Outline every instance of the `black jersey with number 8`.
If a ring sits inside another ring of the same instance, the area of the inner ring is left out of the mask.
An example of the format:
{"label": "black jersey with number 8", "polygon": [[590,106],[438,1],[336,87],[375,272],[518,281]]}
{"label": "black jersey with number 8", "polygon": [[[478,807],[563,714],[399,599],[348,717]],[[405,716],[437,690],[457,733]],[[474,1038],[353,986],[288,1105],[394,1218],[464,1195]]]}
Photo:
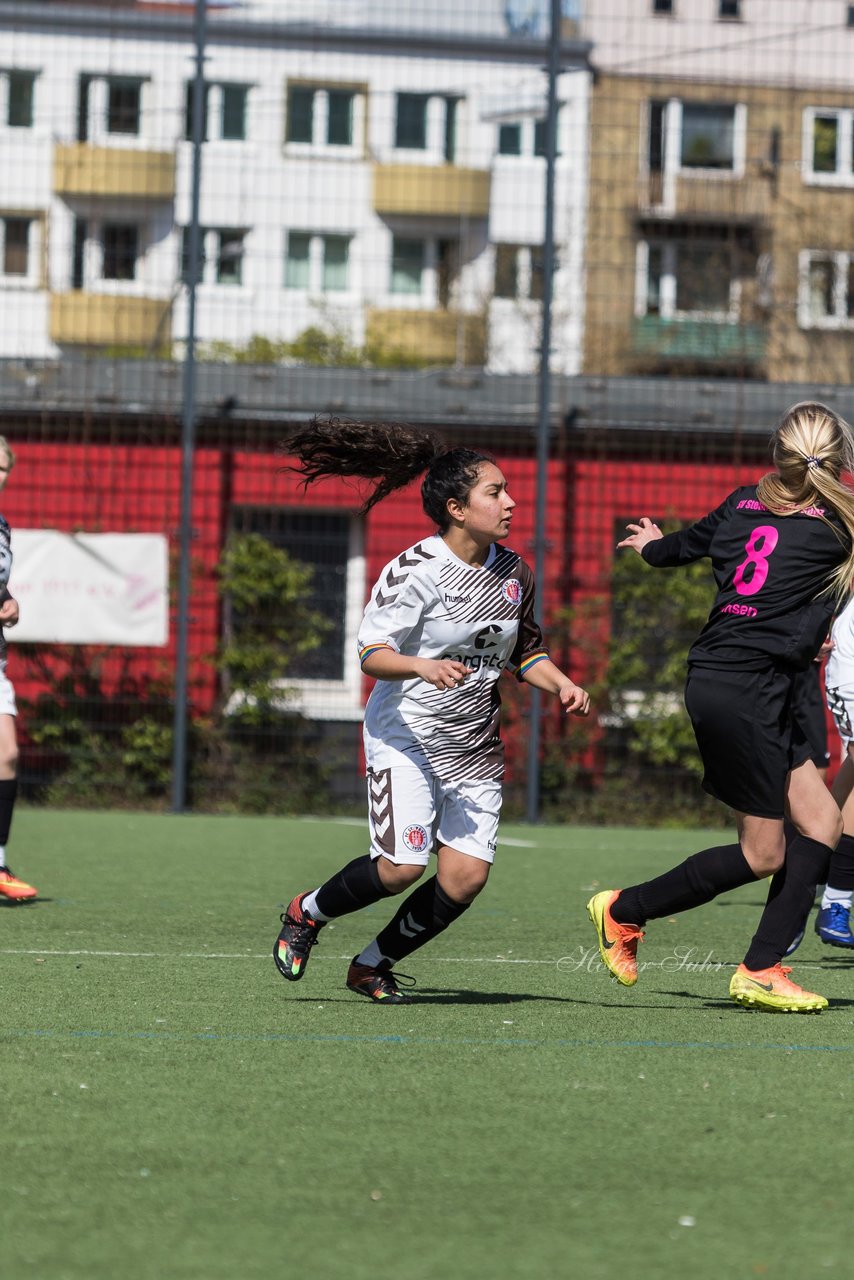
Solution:
{"label": "black jersey with number 8", "polygon": [[829,578],[848,553],[848,536],[834,511],[821,505],[784,516],[770,511],[757,497],[756,486],[747,486],[733,491],[718,508],[690,527],[645,544],[642,554],[648,564],[659,567],[680,566],[709,556],[718,590],[708,621],[688,654],[689,666],[760,668],[771,662],[803,670],[813,660],[826,635],[835,604],[832,593],[821,594]]}

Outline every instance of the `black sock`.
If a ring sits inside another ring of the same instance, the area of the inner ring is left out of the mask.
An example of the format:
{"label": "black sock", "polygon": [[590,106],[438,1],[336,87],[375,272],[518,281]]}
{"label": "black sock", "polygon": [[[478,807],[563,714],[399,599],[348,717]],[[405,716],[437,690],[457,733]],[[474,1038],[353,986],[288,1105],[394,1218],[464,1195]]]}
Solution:
{"label": "black sock", "polygon": [[847,891],[854,890],[854,835],[843,834],[837,847],[833,854],[828,872],[827,886],[831,888]]}
{"label": "black sock", "polygon": [[414,890],[400,906],[395,916],[377,937],[377,945],[385,960],[394,964],[410,954],[438,935],[467,910],[470,904],[456,902],[448,896],[439,884],[437,877],[433,877]]}
{"label": "black sock", "polygon": [[739,844],[708,848],[693,855],[678,866],[654,879],[621,891],[610,912],[617,923],[643,926],[647,920],[675,914],[703,904],[726,892],[756,880]]}
{"label": "black sock", "polygon": [[0,846],[5,846],[8,842],[18,785],[17,778],[9,780],[0,780]]}
{"label": "black sock", "polygon": [[379,872],[378,861],[366,854],[353,860],[324,883],[317,892],[317,909],[328,919],[336,918],[356,911],[372,904],[387,896],[393,896],[392,892],[382,882]]}
{"label": "black sock", "polygon": [[787,848],[784,866],[773,877],[765,907],[758,926],[744,959],[745,966],[751,970],[767,969],[779,963],[792,941],[803,927],[813,903],[817,884],[825,878],[833,851],[829,846],[800,834]]}

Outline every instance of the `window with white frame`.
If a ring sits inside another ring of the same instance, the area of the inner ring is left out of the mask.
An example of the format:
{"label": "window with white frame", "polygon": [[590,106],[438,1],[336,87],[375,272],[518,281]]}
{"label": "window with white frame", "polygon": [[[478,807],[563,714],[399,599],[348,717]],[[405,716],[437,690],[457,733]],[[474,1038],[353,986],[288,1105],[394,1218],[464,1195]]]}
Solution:
{"label": "window with white frame", "polygon": [[[361,716],[361,682],[356,639],[364,605],[365,575],[362,520],[346,511],[252,507],[233,508],[231,525],[234,532],[260,535],[314,572],[305,603],[326,620],[328,628],[321,645],[307,653],[293,655],[286,686],[297,690],[301,707],[318,718],[356,719]],[[241,622],[232,611],[226,625],[234,634]]]}
{"label": "window with white frame", "polygon": [[460,96],[451,95],[399,92],[396,96],[396,107],[394,145],[396,149],[426,152],[448,164],[455,163],[457,151],[457,133]]}
{"label": "window with white frame", "polygon": [[363,142],[365,92],[363,88],[347,85],[290,83],[287,88],[286,103],[285,141],[289,146],[319,148],[338,148],[349,149],[361,147]]}
{"label": "window with white frame", "polygon": [[9,285],[33,285],[38,281],[39,229],[41,224],[37,218],[20,214],[0,215],[0,282]]}
{"label": "window with white frame", "polygon": [[291,230],[287,234],[284,284],[286,289],[303,290],[313,293],[346,292],[349,287],[349,274],[350,236],[338,234],[322,234]]}
{"label": "window with white frame", "polygon": [[78,124],[77,133],[78,141],[90,141],[100,135],[139,136],[141,131],[142,93],[145,82],[143,78],[115,76],[99,76],[84,74],[79,77],[77,110]]}
{"label": "window with white frame", "polygon": [[0,71],[0,123],[10,128],[32,128],[34,121],[34,107],[36,71],[17,70]]}
{"label": "window with white frame", "polygon": [[689,317],[731,322],[738,318],[739,284],[734,247],[721,241],[693,239],[644,240],[638,245],[636,300],[636,315],[655,315],[664,318]]}
{"label": "window with white frame", "polygon": [[545,118],[529,119],[512,122],[506,122],[498,124],[497,151],[498,156],[532,157],[530,156],[545,157],[547,138],[546,131],[547,123]]}
{"label": "window with white frame", "polygon": [[[205,83],[203,95],[203,115],[202,140],[244,141],[247,137],[247,118],[250,85],[226,82]],[[195,82],[188,81],[185,88],[185,138],[193,139]]]}
{"label": "window with white frame", "polygon": [[518,300],[543,301],[543,253],[541,247],[502,243],[495,246],[494,297],[498,298]]}
{"label": "window with white frame", "polygon": [[410,299],[413,306],[445,309],[458,303],[461,274],[461,247],[459,238],[454,236],[424,237],[393,234],[389,286],[389,293],[395,296],[395,305],[407,306],[406,298]]}
{"label": "window with white frame", "polygon": [[426,263],[427,242],[423,239],[394,235],[392,250],[390,292],[394,294],[411,295],[422,295],[424,288],[424,274]]}
{"label": "window with white frame", "polygon": [[693,168],[733,170],[735,166],[735,105],[682,102],[680,168]]}
{"label": "window with white frame", "polygon": [[73,290],[81,290],[87,285],[87,254],[86,249],[89,233],[89,227],[88,220],[77,216],[74,220],[72,242],[71,285]]}
{"label": "window with white frame", "polygon": [[[247,230],[243,228],[200,228],[200,257],[198,283],[230,286],[241,285],[243,280]],[[185,283],[190,279],[190,228],[185,226],[182,230],[181,261],[181,276]]]}
{"label": "window with white frame", "polygon": [[73,289],[84,289],[95,285],[102,281],[131,282],[138,279],[143,245],[143,229],[138,223],[98,218],[75,218],[72,241],[71,283]]}
{"label": "window with white frame", "polygon": [[102,278],[106,280],[135,280],[137,271],[137,261],[139,253],[139,229],[136,224],[117,222],[103,222],[102,227]]}
{"label": "window with white frame", "polygon": [[718,17],[721,19],[734,20],[738,20],[742,18],[742,7],[741,0],[718,0]]}
{"label": "window with white frame", "polygon": [[798,324],[803,328],[854,328],[854,252],[805,250],[799,256]]}
{"label": "window with white frame", "polygon": [[679,173],[687,175],[712,171],[720,175],[740,176],[744,171],[746,127],[746,108],[743,104],[660,100],[650,100],[648,105],[646,166],[649,173]]}
{"label": "window with white frame", "polygon": [[803,144],[803,170],[809,182],[833,185],[854,185],[854,111],[847,109],[807,108],[804,113]]}

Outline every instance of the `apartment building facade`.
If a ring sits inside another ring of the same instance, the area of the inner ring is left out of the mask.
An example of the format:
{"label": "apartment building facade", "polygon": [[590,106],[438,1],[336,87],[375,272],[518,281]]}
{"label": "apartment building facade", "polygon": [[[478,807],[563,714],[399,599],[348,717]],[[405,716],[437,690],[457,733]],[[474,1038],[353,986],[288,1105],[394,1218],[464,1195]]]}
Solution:
{"label": "apartment building facade", "polygon": [[854,373],[854,171],[852,156],[854,93],[848,72],[854,52],[853,7],[826,0],[809,6],[809,23],[798,5],[784,6],[769,0],[644,0],[643,7],[614,0],[607,23],[591,9],[585,32],[595,41],[598,74],[592,101],[584,368],[587,372],[674,374],[848,383]]}
{"label": "apartment building facade", "polygon": [[[212,352],[229,355],[255,345],[275,352],[309,332],[336,341],[342,351],[430,364],[481,364],[496,372],[532,372],[538,365],[545,169],[543,41],[515,29],[497,1],[478,24],[450,8],[439,31],[434,5],[307,5],[291,2],[211,10],[208,24],[201,189],[202,267],[197,292],[197,339]],[[49,359],[100,351],[179,355],[188,329],[188,233],[191,218],[193,5],[19,3],[0,3],[4,53],[0,76],[0,171],[9,176],[0,190],[0,356]],[[584,43],[567,38],[562,47],[556,203],[555,351],[558,371],[576,373],[581,361],[587,112],[590,79]]]}

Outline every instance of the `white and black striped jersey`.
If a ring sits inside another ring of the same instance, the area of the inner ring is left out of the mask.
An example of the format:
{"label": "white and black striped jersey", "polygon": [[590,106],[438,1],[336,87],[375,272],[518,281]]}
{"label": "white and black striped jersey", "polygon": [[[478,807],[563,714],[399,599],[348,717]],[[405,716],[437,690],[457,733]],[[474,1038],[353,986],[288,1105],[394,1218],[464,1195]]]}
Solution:
{"label": "white and black striped jersey", "polygon": [[376,771],[414,761],[444,781],[501,779],[503,771],[503,749],[499,735],[500,696],[497,681],[505,667],[519,676],[548,654],[534,615],[534,579],[530,569],[515,551],[494,543],[483,566],[470,566],[454,555],[439,535],[430,536],[408,549],[384,568],[367,605],[359,632],[360,661],[384,646],[409,656],[460,661],[471,670],[467,680],[457,688],[440,691],[418,677],[401,681],[378,680],[370,696],[365,712],[364,737],[367,766]]}
{"label": "white and black striped jersey", "polygon": [[0,599],[4,598],[8,584],[12,566],[11,535],[10,527],[4,516],[0,515]]}
{"label": "white and black striped jersey", "polygon": [[854,682],[854,595],[851,595],[833,622],[831,633],[833,647],[828,656],[825,675],[826,684],[838,689],[849,688]]}
{"label": "white and black striped jersey", "polygon": [[[11,533],[10,527],[4,516],[0,515],[0,604],[9,597],[8,584],[12,566]],[[7,654],[7,645],[3,631],[0,626],[0,670],[5,669]]]}

